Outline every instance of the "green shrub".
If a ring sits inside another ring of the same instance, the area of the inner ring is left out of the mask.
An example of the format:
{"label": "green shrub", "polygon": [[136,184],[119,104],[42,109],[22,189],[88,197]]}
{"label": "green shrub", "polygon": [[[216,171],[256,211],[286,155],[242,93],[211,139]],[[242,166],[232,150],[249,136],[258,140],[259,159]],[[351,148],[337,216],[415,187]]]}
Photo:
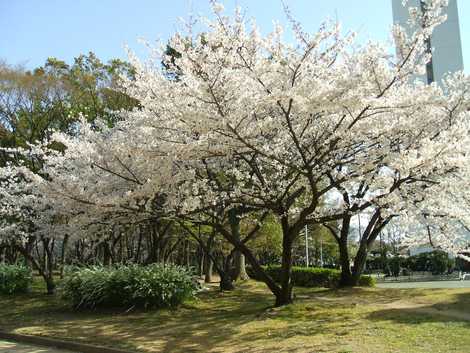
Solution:
{"label": "green shrub", "polygon": [[[304,267],[292,267],[292,281],[294,285],[302,287],[320,287],[333,288],[338,287],[340,279],[341,272],[335,269]],[[280,282],[281,268],[279,265],[272,266],[263,266],[268,275],[273,278],[273,281]],[[368,276],[361,276],[359,282],[359,286],[375,286],[375,280]],[[250,277],[254,279],[259,280],[256,276],[251,268],[248,268],[247,271]]]}
{"label": "green shrub", "polygon": [[305,287],[322,287],[333,288],[338,286],[340,278],[340,271],[333,269],[316,268],[298,267],[294,267],[292,271],[292,278],[294,285]]}
{"label": "green shrub", "polygon": [[196,290],[196,285],[189,271],[179,266],[154,264],[147,266],[141,266],[135,265],[115,267],[96,267],[76,269],[67,272],[61,286],[62,297],[69,301],[74,308],[121,307],[157,308],[177,306],[187,299],[193,296]]}
{"label": "green shrub", "polygon": [[376,279],[370,276],[366,276],[362,275],[364,276],[360,276],[358,284],[361,287],[375,287],[376,283]]}
{"label": "green shrub", "polygon": [[28,291],[31,285],[32,281],[32,274],[30,269],[24,266],[18,265],[10,265],[0,264],[0,294],[9,294],[24,293]]}
{"label": "green shrub", "polygon": [[397,277],[400,275],[401,263],[401,259],[399,256],[395,256],[391,258],[390,258],[388,262],[390,263],[388,263],[391,273],[392,276]]}
{"label": "green shrub", "polygon": [[429,266],[428,270],[432,272],[433,275],[439,275],[447,273],[450,266],[450,262],[449,257],[447,253],[441,250],[436,250],[430,253],[429,254]]}
{"label": "green shrub", "polygon": [[435,275],[441,275],[446,273],[450,273],[454,270],[455,264],[455,260],[450,258],[448,254],[441,250],[436,250],[429,252],[421,253],[401,260],[402,267],[407,269],[411,271],[427,271],[431,272]]}

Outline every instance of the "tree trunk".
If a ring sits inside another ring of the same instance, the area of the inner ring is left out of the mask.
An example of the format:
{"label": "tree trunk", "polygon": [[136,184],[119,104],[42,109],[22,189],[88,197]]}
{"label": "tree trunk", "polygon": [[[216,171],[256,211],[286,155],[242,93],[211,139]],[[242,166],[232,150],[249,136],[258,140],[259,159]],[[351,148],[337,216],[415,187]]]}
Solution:
{"label": "tree trunk", "polygon": [[66,251],[68,244],[69,235],[67,233],[64,237],[62,244],[61,250],[60,267],[60,278],[62,279],[64,275],[64,270],[66,259]]}
{"label": "tree trunk", "polygon": [[109,266],[114,262],[113,260],[113,256],[111,250],[110,251],[109,241],[105,241],[107,242],[102,243],[103,255],[103,265],[105,266]]}
{"label": "tree trunk", "polygon": [[[245,280],[250,279],[246,271],[245,257],[239,250],[235,250],[234,255],[234,262],[233,260],[234,267],[232,272],[232,277],[234,281],[241,280]],[[240,231],[240,219],[237,214],[239,214],[237,209],[231,209],[229,212],[229,220],[231,231],[233,238],[239,241],[241,240]]]}
{"label": "tree trunk", "polygon": [[53,278],[52,273],[46,273],[48,274],[44,274],[43,278],[44,278],[46,285],[47,294],[50,295],[56,294],[55,293],[56,285]]}
{"label": "tree trunk", "polygon": [[204,278],[205,283],[210,283],[212,282],[213,268],[213,264],[212,260],[209,256],[205,256],[204,261],[204,270],[205,280]]}
{"label": "tree trunk", "polygon": [[35,259],[32,254],[28,251],[27,247],[18,246],[17,249],[23,256],[32,266],[32,268],[36,269],[45,281],[47,293],[51,295],[55,293],[56,286],[54,280],[52,271],[48,271],[45,267],[42,267],[40,262]]}
{"label": "tree trunk", "polygon": [[[204,282],[207,283],[212,283],[213,267],[212,252],[213,244],[215,237],[215,229],[213,229],[213,231],[209,238],[205,247],[204,266],[204,273],[205,277]],[[203,245],[202,242],[201,245]]]}
{"label": "tree trunk", "polygon": [[55,241],[52,239],[43,239],[43,245],[46,251],[46,257],[45,261],[46,265],[44,273],[45,277],[47,292],[50,295],[55,294],[55,289],[56,287],[53,276],[54,264],[54,249]]}
{"label": "tree trunk", "polygon": [[354,260],[354,264],[352,272],[352,277],[351,286],[357,286],[359,283],[359,281],[364,269],[367,257],[368,251],[366,242],[361,242],[359,249]]}
{"label": "tree trunk", "polygon": [[190,244],[189,240],[186,240],[185,244],[186,254],[186,267],[189,269],[191,266],[191,253]]}
{"label": "tree trunk", "polygon": [[[238,240],[233,238],[232,233],[228,231],[221,225],[217,225],[219,232],[223,235],[225,239],[229,242],[238,250],[243,254],[250,264],[254,273],[257,278],[265,283],[271,291],[276,297],[282,297],[281,289],[277,283],[271,278],[261,266],[259,262],[254,255],[248,248],[245,244]],[[283,305],[284,300],[280,300],[278,305]]]}
{"label": "tree trunk", "polygon": [[245,256],[239,251],[235,251],[234,256],[234,280],[246,280],[250,279],[246,271],[246,265]]}
{"label": "tree trunk", "polygon": [[233,285],[234,280],[232,276],[232,254],[229,254],[226,258],[223,264],[223,269],[217,267],[220,278],[220,290],[222,291],[226,290],[229,291],[234,289],[234,283]]}
{"label": "tree trunk", "polygon": [[350,263],[347,239],[340,239],[339,244],[339,250],[341,269],[341,273],[339,285],[341,287],[345,287],[354,286],[354,282],[351,270]]}
{"label": "tree trunk", "polygon": [[351,270],[349,253],[348,244],[348,240],[351,215],[344,215],[342,222],[340,237],[336,240],[338,241],[341,269],[341,273],[339,285],[341,287],[350,287],[355,285]]}
{"label": "tree trunk", "polygon": [[358,285],[360,278],[363,273],[370,247],[374,242],[379,235],[382,229],[387,225],[391,218],[390,217],[383,219],[380,214],[380,209],[378,209],[371,218],[362,237],[359,248],[354,261],[353,274],[353,285]]}
{"label": "tree trunk", "polygon": [[198,261],[198,267],[199,277],[202,277],[204,273],[204,269],[205,255],[203,250],[202,247],[200,247],[198,252],[199,256]]}
{"label": "tree trunk", "polygon": [[138,237],[137,246],[136,250],[134,254],[134,262],[138,264],[140,263],[141,253],[142,244],[142,240],[143,236],[141,227],[139,225],[138,232]]}
{"label": "tree trunk", "polygon": [[229,291],[234,290],[233,280],[232,279],[229,273],[225,272],[221,273],[219,273],[220,277],[220,282],[219,286],[221,291]]}
{"label": "tree trunk", "polygon": [[292,303],[293,299],[292,293],[293,295],[292,272],[292,264],[293,260],[292,255],[292,248],[293,238],[290,232],[286,232],[283,236],[283,246],[281,268],[281,276],[280,280],[281,288],[280,294],[276,295],[276,299],[275,306],[281,306],[286,305]]}

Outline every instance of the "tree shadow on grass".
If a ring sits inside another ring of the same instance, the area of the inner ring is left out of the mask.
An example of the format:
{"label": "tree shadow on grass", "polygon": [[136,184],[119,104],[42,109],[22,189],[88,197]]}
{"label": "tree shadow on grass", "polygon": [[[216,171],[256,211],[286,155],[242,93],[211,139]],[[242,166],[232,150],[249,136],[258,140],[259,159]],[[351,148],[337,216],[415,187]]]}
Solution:
{"label": "tree shadow on grass", "polygon": [[13,297],[0,297],[0,316],[7,319],[0,322],[0,328],[19,333],[44,335],[121,348],[158,352],[163,351],[182,352],[211,350],[221,345],[233,351],[237,351],[237,342],[230,339],[238,333],[239,327],[256,319],[257,315],[272,306],[273,300],[268,293],[261,291],[250,291],[241,289],[233,292],[221,293],[215,290],[205,293],[201,293],[200,298],[177,309],[168,309],[149,311],[135,310],[127,313],[120,310],[73,311],[57,298],[34,293],[28,295]]}
{"label": "tree shadow on grass", "polygon": [[[7,313],[16,315],[5,321],[5,327],[10,331],[67,339],[127,349],[154,352],[188,352],[203,351],[238,352],[254,351],[259,352],[270,352],[285,340],[349,331],[354,326],[353,315],[354,303],[337,301],[339,297],[348,295],[325,289],[298,289],[296,304],[280,308],[273,308],[274,298],[262,284],[251,283],[240,285],[240,289],[230,292],[209,291],[200,294],[198,299],[173,310],[140,311],[136,310],[127,313],[122,310],[73,311],[62,301],[56,298],[33,293],[23,297],[11,298],[5,307],[0,308],[0,317]],[[319,296],[333,299],[327,302],[311,300]],[[283,345],[282,351],[294,351],[300,347],[294,348]],[[312,346],[315,351],[322,351],[320,346]],[[335,309],[333,316],[331,309]]]}
{"label": "tree shadow on grass", "polygon": [[390,305],[386,309],[377,310],[369,314],[367,318],[376,321],[391,321],[403,324],[420,324],[430,322],[453,323],[460,322],[470,329],[470,292],[456,293],[447,300],[433,304],[408,302],[402,303],[398,302]]}
{"label": "tree shadow on grass", "polygon": [[[341,290],[296,288],[297,298],[294,304],[280,308],[273,308],[273,297],[262,284],[249,282],[240,285],[236,291],[222,293],[215,289],[199,294],[197,299],[173,310],[168,309],[147,311],[137,310],[129,311],[112,309],[91,311],[73,311],[59,298],[36,293],[13,297],[0,297],[0,328],[19,333],[40,335],[120,348],[150,352],[206,352],[244,352],[248,351],[263,352],[297,350],[301,348],[307,351],[331,352],[328,341],[342,340],[341,336],[353,335],[365,327],[363,320],[387,320],[412,324],[433,320],[442,322],[455,320],[441,315],[416,312],[416,308],[397,308],[392,305],[405,299],[410,303],[419,303],[422,295],[428,302],[434,300],[440,304],[424,304],[438,310],[463,310],[470,307],[470,293],[457,293],[452,296],[438,296],[445,292],[423,290],[379,290],[358,288]],[[378,305],[381,309],[375,310]]]}

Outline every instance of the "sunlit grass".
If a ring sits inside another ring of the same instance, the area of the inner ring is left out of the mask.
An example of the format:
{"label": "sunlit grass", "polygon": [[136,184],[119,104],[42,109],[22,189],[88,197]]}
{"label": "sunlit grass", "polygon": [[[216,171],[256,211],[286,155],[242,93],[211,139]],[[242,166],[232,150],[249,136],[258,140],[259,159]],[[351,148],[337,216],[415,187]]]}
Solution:
{"label": "sunlit grass", "polygon": [[31,294],[12,297],[0,297],[0,328],[20,333],[50,336],[148,352],[172,351],[177,352],[247,352],[352,352],[356,353],[379,352],[467,352],[470,345],[470,289],[360,289],[338,290],[296,288],[296,303],[282,308],[272,308],[273,298],[261,283],[249,281],[239,285],[239,290],[221,293],[215,289],[200,294],[198,298],[186,303],[178,310],[136,311],[115,310],[75,312],[57,297],[45,296],[37,284]]}

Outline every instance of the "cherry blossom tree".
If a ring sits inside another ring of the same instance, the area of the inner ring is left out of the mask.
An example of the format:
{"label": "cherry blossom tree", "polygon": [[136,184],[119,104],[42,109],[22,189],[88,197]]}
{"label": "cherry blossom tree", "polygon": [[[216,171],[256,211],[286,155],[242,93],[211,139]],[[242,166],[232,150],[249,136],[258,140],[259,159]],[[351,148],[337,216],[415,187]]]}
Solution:
{"label": "cherry blossom tree", "polygon": [[[194,36],[191,31],[175,34],[169,45],[179,55],[169,55],[167,44],[153,50],[154,59],[143,63],[130,54],[136,77],[126,83],[126,94],[140,103],[139,107],[128,113],[112,128],[81,126],[75,137],[57,134],[53,138],[67,147],[64,153],[49,154],[44,172],[50,177],[41,185],[53,208],[71,213],[69,225],[111,224],[160,218],[198,222],[203,214],[205,223],[214,227],[238,251],[242,253],[276,297],[276,305],[285,305],[293,301],[291,274],[294,243],[306,224],[321,224],[328,228],[339,245],[343,285],[355,285],[363,267],[368,250],[380,232],[392,218],[407,220],[420,218],[435,219],[428,210],[438,195],[461,195],[452,180],[464,180],[468,166],[468,78],[461,73],[450,77],[443,88],[423,83],[413,77],[423,72],[430,58],[426,43],[434,28],[446,18],[441,14],[447,0],[427,0],[424,14],[411,8],[411,19],[420,25],[410,37],[400,26],[391,28],[398,55],[391,53],[387,45],[371,42],[361,46],[355,45],[353,33],[342,35],[338,24],[325,22],[315,34],[307,34],[286,9],[295,37],[294,43],[284,41],[280,25],[267,35],[261,35],[255,23],[248,25],[238,9],[233,17],[225,15],[221,4],[213,3],[214,21],[203,19],[207,30]],[[233,226],[239,217],[269,214],[276,216],[282,228],[282,272],[279,284],[262,269],[248,241],[256,235],[256,229],[241,237],[223,227],[227,219]],[[360,240],[359,250],[351,269],[347,246],[351,217],[367,212],[370,216]]]}
{"label": "cherry blossom tree", "polygon": [[[171,157],[195,171],[203,169],[208,164],[233,182],[224,191],[207,177],[200,176],[188,181],[185,202],[189,209],[217,203],[233,208],[247,207],[253,210],[268,210],[276,214],[283,229],[282,276],[280,286],[265,278],[279,306],[292,300],[290,275],[293,242],[306,224],[340,222],[339,233],[332,232],[341,248],[344,285],[354,285],[361,271],[368,249],[380,231],[392,218],[409,209],[409,204],[418,203],[430,184],[460,166],[459,154],[466,139],[466,113],[461,103],[452,108],[449,98],[460,95],[449,86],[446,92],[435,85],[426,85],[412,78],[422,72],[430,58],[426,50],[426,42],[435,27],[446,18],[441,13],[447,1],[428,1],[425,14],[411,9],[411,18],[419,24],[417,31],[409,37],[401,27],[393,27],[392,32],[398,48],[398,55],[392,55],[384,45],[369,43],[359,48],[352,46],[353,35],[342,36],[336,24],[326,24],[314,35],[307,34],[289,15],[297,42],[293,44],[283,42],[281,28],[266,36],[261,36],[255,25],[248,28],[239,12],[232,18],[225,16],[220,5],[214,3],[215,21],[207,23],[208,30],[194,38],[178,33],[169,44],[180,54],[167,61],[167,66],[179,75],[177,80],[170,80],[154,65],[133,60],[138,79],[128,86],[128,94],[142,101],[142,109],[132,112],[128,121],[134,131],[144,126],[153,129],[154,140],[170,142]],[[360,254],[352,274],[346,247],[351,216],[360,212],[372,214],[361,240]],[[228,239],[244,253],[254,268],[256,263],[245,244]],[[466,85],[464,77],[456,76],[454,80]],[[323,200],[331,207],[319,207]],[[160,51],[165,62],[164,46]]]}
{"label": "cherry blossom tree", "polygon": [[[56,259],[53,252],[56,239],[53,235],[54,231],[59,231],[58,234],[63,234],[59,230],[62,221],[59,214],[52,211],[47,203],[47,199],[38,193],[36,187],[41,182],[42,178],[26,167],[13,167],[8,165],[0,170],[0,238],[21,254],[29,264],[39,272],[46,284],[48,294],[53,294],[55,290],[55,283],[53,277],[53,271]],[[33,251],[35,246],[36,253],[36,257]],[[40,244],[41,250],[39,249],[38,244]]]}

